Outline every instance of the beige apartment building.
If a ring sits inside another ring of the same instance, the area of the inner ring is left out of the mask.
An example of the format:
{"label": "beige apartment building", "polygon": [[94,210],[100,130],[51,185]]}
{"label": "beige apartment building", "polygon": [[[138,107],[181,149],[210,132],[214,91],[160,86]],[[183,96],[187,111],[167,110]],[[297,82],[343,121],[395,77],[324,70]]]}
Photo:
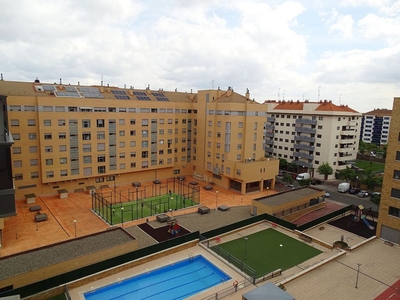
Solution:
{"label": "beige apartment building", "polygon": [[[384,175],[381,198],[379,209],[379,215],[377,232],[377,236],[393,243],[400,244],[400,120],[397,118],[391,118],[388,144]],[[392,114],[395,116],[400,114],[400,98],[394,98]]]}
{"label": "beige apartment building", "polygon": [[[268,108],[267,124],[265,128],[265,150],[268,157],[278,158],[282,158],[286,159],[288,163],[293,163],[298,166],[297,173],[308,172],[313,176],[323,178],[316,171],[321,164],[328,162],[335,172],[347,167],[352,160],[356,159],[358,149],[361,120],[362,114],[354,110],[347,106],[342,105],[338,106],[327,100],[316,102],[302,101],[281,101],[269,100],[264,103]],[[328,178],[334,178],[334,174]]]}
{"label": "beige apartment building", "polygon": [[38,195],[57,194],[57,190],[64,189],[72,192],[90,186],[107,185],[112,186],[170,178],[176,176],[192,176],[196,179],[214,183],[220,186],[237,190],[242,194],[262,190],[267,187],[274,188],[275,176],[278,172],[279,164],[277,158],[265,158],[263,135],[267,117],[267,106],[251,100],[248,90],[244,96],[234,92],[232,88],[200,91],[196,93],[145,89],[121,88],[106,86],[87,86],[58,83],[41,83],[38,79],[33,82],[22,82],[0,81],[0,95],[6,97],[10,131],[14,139],[11,156],[16,198],[22,198],[27,194],[34,193]]}

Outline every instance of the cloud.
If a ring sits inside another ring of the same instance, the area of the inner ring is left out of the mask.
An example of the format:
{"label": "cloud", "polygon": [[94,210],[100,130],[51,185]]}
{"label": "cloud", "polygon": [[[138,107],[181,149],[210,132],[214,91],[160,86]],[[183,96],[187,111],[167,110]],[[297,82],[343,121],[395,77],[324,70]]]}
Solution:
{"label": "cloud", "polygon": [[391,5],[393,6],[387,7],[389,6],[380,8],[380,12],[387,15],[392,17],[400,14],[400,1],[396,1],[396,2]]}
{"label": "cloud", "polygon": [[378,8],[389,5],[391,1],[389,0],[343,0],[340,2],[340,6],[345,7],[355,7],[368,6]]}
{"label": "cloud", "polygon": [[397,45],[400,41],[400,37],[398,33],[400,29],[400,17],[396,18],[388,18],[380,17],[374,14],[370,13],[358,22],[358,25],[360,29],[360,33],[364,36],[363,37],[372,41],[381,41],[387,44],[392,45]]}
{"label": "cloud", "polygon": [[343,16],[338,16],[337,19],[336,23],[331,26],[330,28],[330,32],[339,32],[342,38],[345,39],[350,39],[353,37],[352,28],[354,22],[352,17],[350,15],[347,15]]}

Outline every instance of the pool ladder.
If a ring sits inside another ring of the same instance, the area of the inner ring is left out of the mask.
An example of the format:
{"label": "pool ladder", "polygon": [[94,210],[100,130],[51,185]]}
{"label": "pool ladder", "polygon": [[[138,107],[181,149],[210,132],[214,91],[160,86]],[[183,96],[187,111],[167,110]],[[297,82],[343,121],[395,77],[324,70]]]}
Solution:
{"label": "pool ladder", "polygon": [[193,252],[192,252],[188,254],[189,260],[192,261],[193,261],[194,257],[194,256]]}

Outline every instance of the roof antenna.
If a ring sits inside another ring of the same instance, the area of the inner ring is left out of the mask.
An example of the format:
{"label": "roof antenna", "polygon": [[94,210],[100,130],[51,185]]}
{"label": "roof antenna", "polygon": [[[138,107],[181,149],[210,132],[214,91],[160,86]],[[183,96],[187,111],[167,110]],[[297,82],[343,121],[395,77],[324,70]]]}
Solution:
{"label": "roof antenna", "polygon": [[62,78],[60,78],[60,85],[62,85]]}
{"label": "roof antenna", "polygon": [[0,80],[3,81],[4,79],[3,78],[3,74],[2,73],[0,74],[1,76]]}
{"label": "roof antenna", "polygon": [[103,74],[101,77],[101,86],[103,86]]}

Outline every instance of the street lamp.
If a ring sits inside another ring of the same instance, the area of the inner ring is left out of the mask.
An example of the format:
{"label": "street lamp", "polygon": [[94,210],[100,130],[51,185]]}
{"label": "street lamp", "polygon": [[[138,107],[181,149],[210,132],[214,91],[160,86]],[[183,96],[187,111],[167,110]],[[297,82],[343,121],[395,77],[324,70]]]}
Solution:
{"label": "street lamp", "polygon": [[359,271],[361,264],[362,263],[357,263],[358,268],[357,271],[356,283],[355,288],[358,288],[358,281],[359,275]]}
{"label": "street lamp", "polygon": [[121,213],[122,223],[122,227],[123,229],[124,217],[123,216],[124,208],[125,207],[121,207]]}
{"label": "street lamp", "polygon": [[171,206],[173,203],[173,196],[171,196]]}
{"label": "street lamp", "polygon": [[249,238],[245,237],[245,253],[244,258],[247,259],[247,245],[248,239]]}
{"label": "street lamp", "polygon": [[268,188],[267,186],[267,195],[266,196],[268,197],[269,186]]}
{"label": "street lamp", "polygon": [[[117,176],[113,175],[114,188],[114,192],[116,189],[116,177]],[[115,201],[116,203],[116,198]]]}
{"label": "street lamp", "polygon": [[216,191],[216,212],[218,209],[218,191]]}
{"label": "street lamp", "polygon": [[171,209],[169,209],[169,211],[171,214],[171,221],[173,218],[173,210]]}
{"label": "street lamp", "polygon": [[74,222],[74,235],[76,239],[77,233],[77,226],[76,228],[77,224],[77,220],[76,219],[72,222]]}

